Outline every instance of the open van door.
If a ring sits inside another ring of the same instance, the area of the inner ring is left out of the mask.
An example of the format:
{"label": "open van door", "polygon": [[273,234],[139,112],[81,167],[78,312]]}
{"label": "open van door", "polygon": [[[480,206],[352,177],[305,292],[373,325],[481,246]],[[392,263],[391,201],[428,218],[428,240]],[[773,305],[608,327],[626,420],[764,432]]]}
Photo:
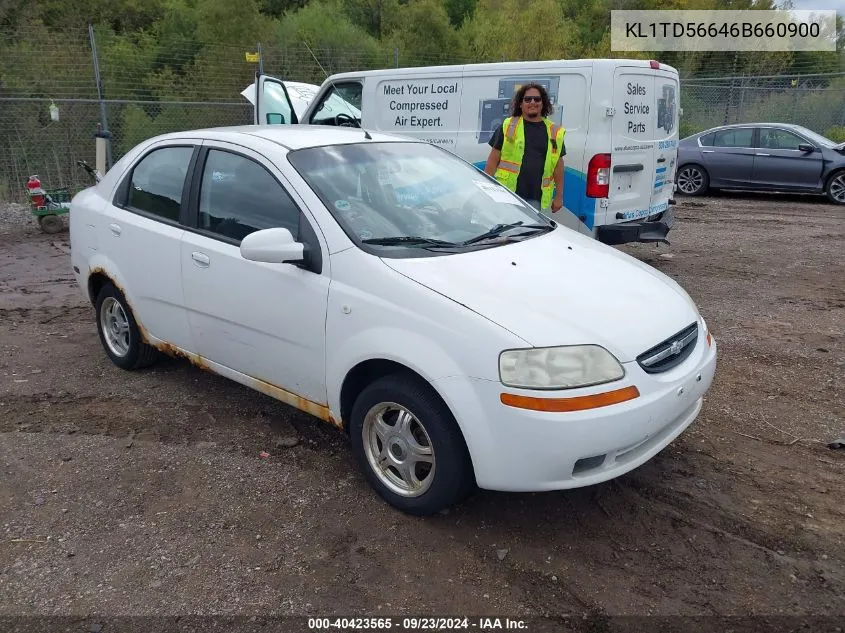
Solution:
{"label": "open van door", "polygon": [[253,124],[298,124],[298,118],[285,85],[281,80],[258,73],[256,73],[254,98],[249,100],[253,102],[254,115]]}

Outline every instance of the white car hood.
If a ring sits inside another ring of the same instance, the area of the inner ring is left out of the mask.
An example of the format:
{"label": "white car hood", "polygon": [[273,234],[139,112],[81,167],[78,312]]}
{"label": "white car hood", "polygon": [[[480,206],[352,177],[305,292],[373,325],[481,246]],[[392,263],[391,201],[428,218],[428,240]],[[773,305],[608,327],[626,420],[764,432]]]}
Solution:
{"label": "white car hood", "polygon": [[519,242],[463,254],[407,259],[383,258],[383,262],[392,269],[480,314],[536,347],[579,344],[600,344],[623,362],[627,362],[699,319],[697,308],[681,287],[664,274],[613,248],[561,227],[551,233]]}

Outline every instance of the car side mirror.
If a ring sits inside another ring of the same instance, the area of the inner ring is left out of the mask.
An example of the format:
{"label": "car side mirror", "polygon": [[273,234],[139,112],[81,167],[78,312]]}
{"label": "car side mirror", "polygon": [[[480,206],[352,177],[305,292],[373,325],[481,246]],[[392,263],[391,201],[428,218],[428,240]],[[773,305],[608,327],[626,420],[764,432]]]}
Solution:
{"label": "car side mirror", "polygon": [[247,260],[268,263],[289,263],[300,262],[304,260],[304,245],[295,241],[290,231],[285,228],[270,228],[253,232],[244,237],[240,245],[240,252],[242,257]]}
{"label": "car side mirror", "polygon": [[267,124],[285,124],[285,118],[283,114],[277,113],[266,113]]}
{"label": "car side mirror", "polygon": [[806,153],[810,153],[815,151],[815,146],[808,144],[800,144],[798,147],[799,151],[805,152]]}

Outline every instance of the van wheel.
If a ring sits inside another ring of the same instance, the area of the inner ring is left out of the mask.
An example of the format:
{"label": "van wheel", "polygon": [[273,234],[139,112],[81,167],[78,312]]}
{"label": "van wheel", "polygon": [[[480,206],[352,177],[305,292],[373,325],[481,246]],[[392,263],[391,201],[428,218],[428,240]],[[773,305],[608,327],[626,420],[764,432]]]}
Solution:
{"label": "van wheel", "polygon": [[100,291],[95,303],[97,325],[100,341],[111,361],[122,369],[131,370],[151,365],[158,359],[158,351],[141,340],[140,332],[134,317],[121,291],[110,283],[106,283]]}
{"label": "van wheel", "polygon": [[378,379],[364,389],[353,406],[350,423],[350,435],[352,450],[368,481],[384,500],[405,513],[421,516],[435,513],[463,500],[475,486],[471,462],[463,437],[451,412],[427,384],[412,376],[395,374]]}
{"label": "van wheel", "polygon": [[688,164],[680,168],[677,175],[676,182],[677,186],[681,193],[691,196],[701,195],[706,192],[709,187],[709,176],[704,168],[695,164]]}
{"label": "van wheel", "polygon": [[828,180],[826,190],[827,197],[833,202],[839,204],[845,204],[845,170],[840,170],[832,175]]}

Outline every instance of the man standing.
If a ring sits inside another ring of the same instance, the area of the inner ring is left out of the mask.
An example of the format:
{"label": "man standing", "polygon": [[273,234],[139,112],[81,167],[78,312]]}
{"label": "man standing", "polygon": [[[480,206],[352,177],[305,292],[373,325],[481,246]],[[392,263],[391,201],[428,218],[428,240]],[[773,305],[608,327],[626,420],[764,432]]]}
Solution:
{"label": "man standing", "polygon": [[501,127],[495,130],[489,142],[491,149],[484,171],[539,210],[551,208],[553,214],[563,207],[564,136],[566,131],[546,118],[552,114],[552,105],[544,87],[535,83],[528,83],[520,88],[515,95],[511,109],[511,116],[505,119]]}

